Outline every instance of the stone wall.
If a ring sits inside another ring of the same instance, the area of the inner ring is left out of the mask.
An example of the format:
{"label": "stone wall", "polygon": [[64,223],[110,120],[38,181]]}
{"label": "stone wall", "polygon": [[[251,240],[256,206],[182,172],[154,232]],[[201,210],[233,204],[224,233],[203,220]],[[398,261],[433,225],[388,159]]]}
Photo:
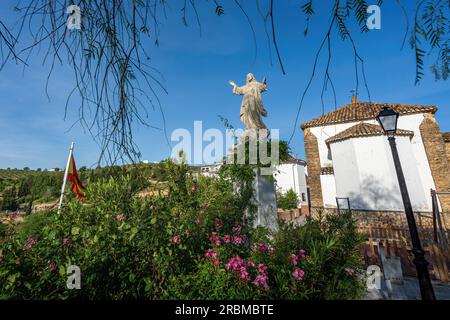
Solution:
{"label": "stone wall", "polygon": [[277,214],[279,219],[285,221],[291,221],[301,216],[302,214],[300,209],[298,208],[289,210],[285,210],[278,208]]}
{"label": "stone wall", "polygon": [[442,133],[442,134],[446,148],[447,159],[449,166],[450,164],[450,132],[445,132],[447,133]]}
{"label": "stone wall", "polygon": [[[352,216],[355,221],[358,228],[362,230],[375,229],[382,229],[389,231],[404,230],[406,235],[409,237],[409,230],[405,214],[404,212],[390,211],[372,211],[352,210]],[[427,241],[432,239],[433,225],[432,213],[428,212],[415,212],[414,215],[421,239],[422,240]],[[448,236],[450,236],[450,214],[445,213],[441,215],[442,224],[446,231]],[[320,210],[321,211],[326,214],[337,215],[337,209],[324,208],[318,209],[317,208],[311,213],[316,216]]]}
{"label": "stone wall", "polygon": [[450,163],[450,141],[445,144],[446,146],[446,150],[448,163]]}
{"label": "stone wall", "polygon": [[[437,191],[450,191],[450,176],[449,159],[448,161],[446,146],[437,122],[433,114],[426,113],[428,114],[424,114],[424,119],[420,126],[420,131],[433,178]],[[440,199],[443,211],[449,213],[450,213],[450,197],[441,197]]]}
{"label": "stone wall", "polygon": [[321,167],[319,155],[319,151],[317,139],[314,135],[309,128],[304,130],[304,140],[305,150],[307,162],[308,182],[310,189],[310,201],[312,207],[323,207],[323,201],[321,183],[320,179]]}

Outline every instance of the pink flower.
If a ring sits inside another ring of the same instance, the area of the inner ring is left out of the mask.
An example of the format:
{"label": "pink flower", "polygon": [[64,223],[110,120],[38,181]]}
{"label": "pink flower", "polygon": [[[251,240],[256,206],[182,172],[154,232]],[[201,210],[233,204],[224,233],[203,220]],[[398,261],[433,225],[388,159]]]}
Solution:
{"label": "pink flower", "polygon": [[346,269],[345,267],[345,272],[350,276],[354,276],[356,275],[356,271],[352,268],[347,267]]}
{"label": "pink flower", "polygon": [[117,215],[116,216],[116,220],[120,222],[121,222],[125,220],[125,218],[124,214],[119,214]]}
{"label": "pink flower", "polygon": [[249,261],[248,260],[247,267],[250,268],[254,268],[255,266],[255,264],[253,262]]}
{"label": "pink flower", "polygon": [[219,266],[220,265],[220,261],[219,260],[215,260],[214,263],[215,266]]}
{"label": "pink flower", "polygon": [[261,274],[266,274],[267,268],[268,267],[263,264],[259,264],[258,267],[258,272]]}
{"label": "pink flower", "polygon": [[211,257],[213,259],[217,259],[218,256],[216,252],[212,249],[208,249],[206,253],[205,252],[205,257]]}
{"label": "pink flower", "polygon": [[215,220],[215,224],[216,228],[220,228],[221,226],[221,222],[219,218],[216,218]]}
{"label": "pink flower", "polygon": [[237,245],[239,245],[243,243],[243,239],[240,237],[235,235],[234,237],[233,235],[233,243]]}
{"label": "pink flower", "polygon": [[225,266],[227,270],[238,271],[243,267],[245,266],[245,264],[242,258],[241,259],[238,255],[236,256],[231,258],[229,261]]}
{"label": "pink flower", "polygon": [[53,263],[50,263],[49,268],[51,272],[55,271],[56,270],[56,266],[55,263],[51,262]]}
{"label": "pink flower", "polygon": [[239,233],[241,230],[241,226],[239,225],[237,226],[232,228],[232,232],[235,233]]}
{"label": "pink flower", "polygon": [[175,244],[177,244],[181,242],[181,238],[177,235],[174,235],[172,238],[172,242]]}
{"label": "pink flower", "polygon": [[258,274],[253,282],[254,285],[258,287],[260,286],[262,287],[266,290],[268,290],[267,277],[265,274]]}
{"label": "pink flower", "polygon": [[305,255],[305,250],[301,249],[299,253],[300,258],[303,259],[305,258],[306,254]]}
{"label": "pink flower", "polygon": [[240,277],[245,280],[248,281],[250,281],[250,276],[245,267],[241,267],[240,270]]}
{"label": "pink flower", "polygon": [[293,271],[292,275],[297,281],[301,281],[303,278],[305,274],[303,270],[300,268],[296,268],[294,272]]}
{"label": "pink flower", "polygon": [[252,247],[256,250],[258,250],[263,253],[266,252],[270,253],[271,254],[275,252],[275,250],[270,244],[264,243],[257,243]]}
{"label": "pink flower", "polygon": [[155,204],[151,204],[150,206],[150,210],[152,210],[152,211],[156,209],[156,205]]}
{"label": "pink flower", "polygon": [[70,243],[71,239],[70,237],[68,238],[64,238],[63,241],[63,245],[64,247],[68,245]]}
{"label": "pink flower", "polygon": [[216,232],[212,232],[212,236],[209,239],[209,241],[214,243],[218,248],[221,244],[220,238],[218,237]]}
{"label": "pink flower", "polygon": [[297,255],[293,254],[291,254],[289,258],[290,263],[295,266],[298,264],[299,258]]}
{"label": "pink flower", "polygon": [[191,188],[192,191],[195,191],[199,188],[195,185],[193,185]]}
{"label": "pink flower", "polygon": [[225,266],[226,270],[235,272],[239,277],[240,278],[245,280],[246,281],[250,281],[250,276],[245,266],[245,261],[237,255],[237,256],[231,258],[227,264]]}
{"label": "pink flower", "polygon": [[256,248],[261,252],[266,252],[268,249],[268,244],[262,243],[258,243],[260,244],[256,244]]}
{"label": "pink flower", "polygon": [[25,251],[27,251],[31,250],[34,245],[37,244],[38,241],[34,238],[31,236],[30,235],[27,239],[27,240],[22,249]]}
{"label": "pink flower", "polygon": [[210,234],[212,234],[210,238],[209,237],[209,241],[213,242],[217,236],[217,232],[213,232]]}
{"label": "pink flower", "polygon": [[222,241],[225,243],[230,243],[231,241],[231,236],[229,235],[224,235],[226,236],[222,237]]}

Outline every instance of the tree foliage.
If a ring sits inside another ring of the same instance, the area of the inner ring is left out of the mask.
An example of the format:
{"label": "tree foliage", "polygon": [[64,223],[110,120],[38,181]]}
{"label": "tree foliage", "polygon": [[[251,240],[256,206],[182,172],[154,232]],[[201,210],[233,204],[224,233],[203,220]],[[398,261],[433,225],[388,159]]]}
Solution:
{"label": "tree foliage", "polygon": [[298,197],[296,193],[296,192],[291,189],[290,189],[284,193],[278,191],[276,195],[278,207],[287,210],[298,208]]}

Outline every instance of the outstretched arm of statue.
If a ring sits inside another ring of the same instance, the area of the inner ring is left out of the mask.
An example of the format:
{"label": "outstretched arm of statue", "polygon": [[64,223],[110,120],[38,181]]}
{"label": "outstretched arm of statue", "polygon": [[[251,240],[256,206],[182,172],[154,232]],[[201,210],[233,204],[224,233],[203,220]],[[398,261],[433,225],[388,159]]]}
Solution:
{"label": "outstretched arm of statue", "polygon": [[240,95],[243,95],[243,91],[242,88],[238,87],[233,81],[229,81],[229,83],[232,87],[233,85],[233,93]]}

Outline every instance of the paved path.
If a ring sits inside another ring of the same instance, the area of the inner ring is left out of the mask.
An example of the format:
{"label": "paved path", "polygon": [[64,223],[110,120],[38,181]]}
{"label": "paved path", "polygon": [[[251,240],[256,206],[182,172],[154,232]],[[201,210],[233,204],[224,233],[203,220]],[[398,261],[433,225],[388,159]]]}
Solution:
{"label": "paved path", "polygon": [[[372,290],[368,290],[365,300],[419,300],[421,299],[419,286],[418,283],[417,278],[405,277],[403,284],[392,284],[392,295],[391,299],[387,296],[387,289],[382,281],[382,286],[381,290],[374,289]],[[436,281],[432,281],[432,283],[437,300],[450,300],[450,285],[440,282]]]}

